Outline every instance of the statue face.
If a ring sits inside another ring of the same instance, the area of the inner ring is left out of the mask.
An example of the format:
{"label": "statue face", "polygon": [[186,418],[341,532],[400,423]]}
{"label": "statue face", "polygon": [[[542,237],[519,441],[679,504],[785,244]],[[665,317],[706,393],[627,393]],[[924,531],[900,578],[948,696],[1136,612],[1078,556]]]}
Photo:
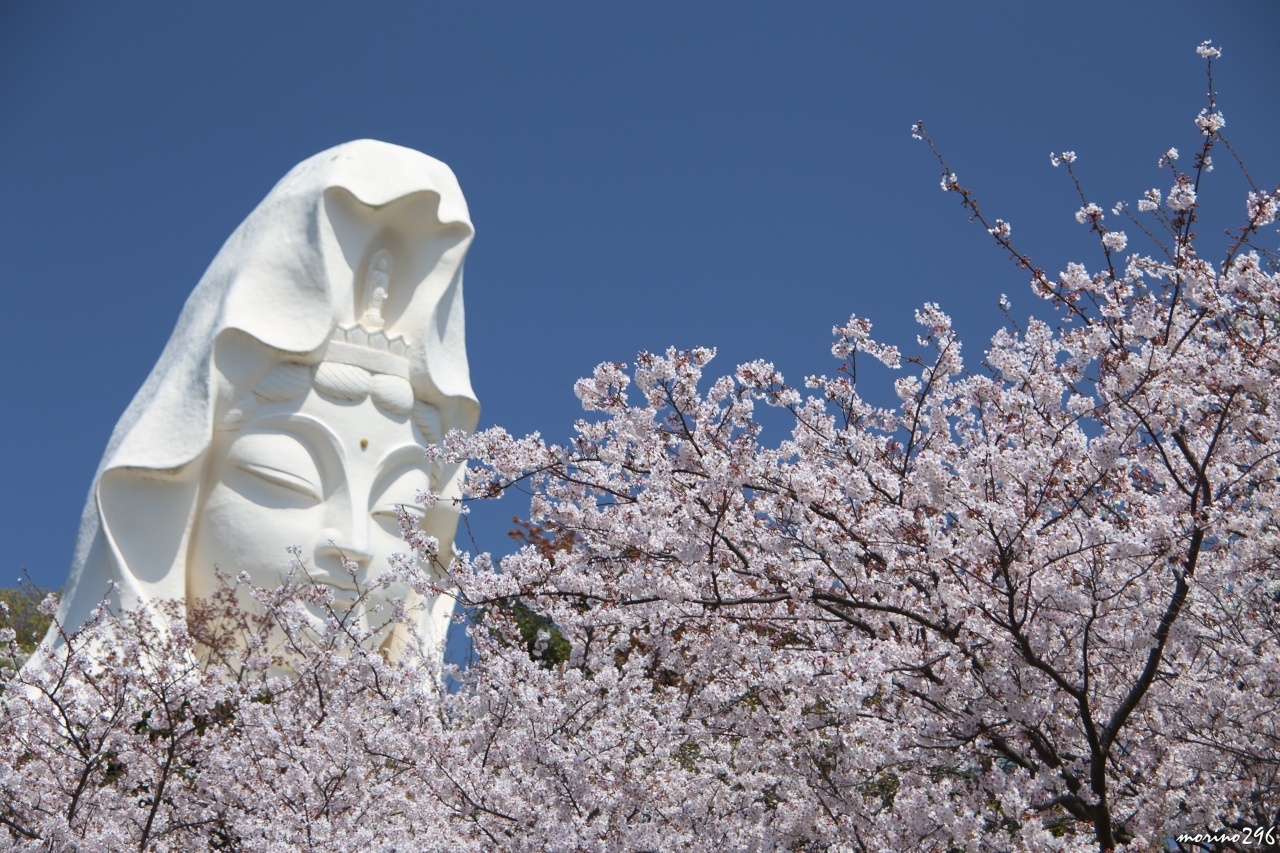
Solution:
{"label": "statue face", "polygon": [[[255,586],[277,587],[290,567],[289,546],[299,546],[303,563],[315,581],[333,587],[336,609],[351,609],[357,597],[356,586],[366,590],[387,567],[387,556],[408,550],[401,537],[396,505],[420,516],[424,512],[415,495],[431,487],[423,456],[423,445],[410,417],[386,413],[369,396],[359,402],[334,401],[312,389],[296,400],[261,405],[239,431],[219,436],[211,449],[205,496],[195,518],[188,563],[188,592],[193,598],[207,597],[217,589],[215,567],[232,575],[247,571]],[[380,604],[388,613],[393,598],[409,599],[409,588],[397,584],[372,590],[357,616],[364,626],[377,628],[386,618],[370,611]],[[343,557],[359,566],[355,577],[342,566]],[[312,605],[315,617],[323,618],[322,608]]]}

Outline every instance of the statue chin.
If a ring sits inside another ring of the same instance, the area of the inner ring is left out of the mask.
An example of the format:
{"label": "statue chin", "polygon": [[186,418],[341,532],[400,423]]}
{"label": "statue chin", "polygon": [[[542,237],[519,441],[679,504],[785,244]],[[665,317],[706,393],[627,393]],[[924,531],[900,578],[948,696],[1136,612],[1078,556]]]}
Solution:
{"label": "statue chin", "polygon": [[[295,400],[261,405],[239,430],[219,432],[211,449],[204,480],[206,486],[194,519],[188,560],[187,595],[197,598],[210,597],[220,585],[214,570],[235,576],[246,573],[255,587],[273,587],[284,581],[292,569],[291,547],[300,548],[299,558],[310,580],[332,587],[336,611],[356,609],[357,625],[387,639],[381,630],[395,600],[410,601],[412,590],[398,584],[382,587],[376,583],[391,554],[408,550],[401,537],[398,506],[425,521],[429,517],[418,496],[434,487],[422,456],[425,439],[410,416],[383,411],[370,396],[359,402],[332,400],[314,388]],[[326,617],[319,605],[309,605],[318,620]],[[254,607],[245,591],[241,604]],[[431,627],[443,633],[444,624]]]}

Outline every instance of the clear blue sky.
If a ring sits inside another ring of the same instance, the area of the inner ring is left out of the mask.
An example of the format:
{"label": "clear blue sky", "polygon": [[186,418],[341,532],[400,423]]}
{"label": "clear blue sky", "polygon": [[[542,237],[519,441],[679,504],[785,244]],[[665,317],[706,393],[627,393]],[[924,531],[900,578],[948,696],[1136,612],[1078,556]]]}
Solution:
{"label": "clear blue sky", "polygon": [[[85,493],[110,431],[164,346],[185,299],[224,239],[291,165],[333,144],[367,136],[418,148],[452,165],[468,199],[478,233],[467,266],[468,347],[484,423],[562,438],[578,413],[571,383],[601,360],[630,361],[638,349],[718,346],[720,372],[749,357],[773,359],[791,378],[830,370],[829,328],[855,311],[873,319],[880,338],[913,348],[912,309],[930,299],[952,311],[975,359],[999,321],[995,300],[1005,291],[1020,316],[1039,309],[1024,279],[938,187],[938,169],[907,128],[922,117],[990,214],[1010,220],[1025,250],[1053,273],[1071,259],[1095,260],[1064,173],[1049,167],[1049,150],[1075,149],[1089,186],[1104,207],[1169,180],[1154,162],[1170,144],[1191,151],[1204,71],[1193,46],[1209,37],[1226,48],[1218,76],[1228,134],[1265,182],[1280,179],[1280,2],[699,3],[159,3],[57,3],[5,0],[0,7],[0,260],[5,308],[0,347],[4,413],[0,420],[0,584],[28,568],[38,583],[56,588],[64,578]],[[507,518],[528,508],[506,500],[475,515],[481,546],[503,550]],[[1240,183],[1222,164],[1204,197],[1242,216]]]}

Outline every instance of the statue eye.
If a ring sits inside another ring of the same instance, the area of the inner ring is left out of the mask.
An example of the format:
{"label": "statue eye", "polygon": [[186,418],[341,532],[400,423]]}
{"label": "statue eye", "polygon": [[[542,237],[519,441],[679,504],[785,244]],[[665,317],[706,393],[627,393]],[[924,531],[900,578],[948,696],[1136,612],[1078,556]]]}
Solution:
{"label": "statue eye", "polygon": [[302,478],[288,472],[265,466],[242,461],[237,463],[239,467],[269,482],[291,489],[317,501],[321,499],[318,486]]}
{"label": "statue eye", "polygon": [[400,471],[398,476],[393,474],[388,485],[375,495],[371,511],[372,515],[398,523],[397,507],[402,506],[412,515],[420,519],[425,516],[426,510],[417,499],[418,493],[429,490],[429,478],[426,472],[419,467],[414,466]]}
{"label": "statue eye", "polygon": [[425,508],[421,505],[406,503],[398,504],[385,504],[375,507],[372,514],[389,520],[398,523],[399,519],[399,508],[402,507],[412,516],[419,521],[425,516],[426,512]]}
{"label": "statue eye", "polygon": [[311,451],[297,439],[284,433],[247,433],[237,439],[228,452],[228,461],[241,470],[269,483],[289,490],[313,501],[322,501],[321,476]]}

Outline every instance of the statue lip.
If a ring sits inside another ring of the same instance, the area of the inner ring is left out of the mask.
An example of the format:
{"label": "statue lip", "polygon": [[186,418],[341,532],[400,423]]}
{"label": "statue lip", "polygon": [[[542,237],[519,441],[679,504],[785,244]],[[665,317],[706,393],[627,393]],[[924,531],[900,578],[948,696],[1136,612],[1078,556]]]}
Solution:
{"label": "statue lip", "polygon": [[355,580],[346,571],[340,574],[328,572],[323,570],[317,571],[310,572],[310,581],[315,584],[332,588],[335,592],[343,594],[341,597],[345,598],[349,595],[353,597],[358,592]]}

